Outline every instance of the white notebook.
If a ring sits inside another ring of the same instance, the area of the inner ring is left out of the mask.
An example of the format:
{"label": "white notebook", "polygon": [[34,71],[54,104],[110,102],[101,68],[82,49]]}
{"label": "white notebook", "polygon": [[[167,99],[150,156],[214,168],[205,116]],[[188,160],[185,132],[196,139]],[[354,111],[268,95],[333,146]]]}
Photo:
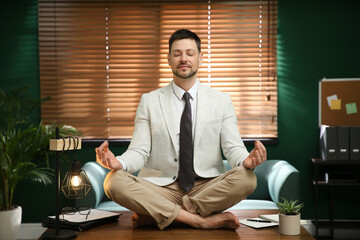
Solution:
{"label": "white notebook", "polygon": [[239,222],[244,225],[254,228],[258,229],[259,228],[264,228],[269,227],[278,226],[279,224],[275,222],[255,222],[258,220],[264,220],[260,218],[250,218],[248,219],[239,219]]}
{"label": "white notebook", "polygon": [[[64,214],[64,219],[61,215],[60,218],[59,216],[60,220],[65,220],[69,222],[76,223],[82,223],[97,220],[105,218],[111,217],[122,214],[114,212],[100,210],[96,209],[91,209],[91,210],[87,218],[87,220],[85,215],[81,215],[78,211],[74,214],[68,215],[70,214]],[[51,218],[55,218],[55,216],[48,216]]]}

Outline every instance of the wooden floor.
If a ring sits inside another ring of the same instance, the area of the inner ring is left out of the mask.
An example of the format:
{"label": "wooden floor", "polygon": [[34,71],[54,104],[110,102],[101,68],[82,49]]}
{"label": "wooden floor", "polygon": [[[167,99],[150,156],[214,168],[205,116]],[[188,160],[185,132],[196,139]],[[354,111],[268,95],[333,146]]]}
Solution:
{"label": "wooden floor", "polygon": [[[232,231],[224,229],[216,230],[205,230],[195,229],[188,227],[168,227],[165,231],[161,231],[156,227],[132,228],[130,218],[134,212],[120,212],[124,214],[120,216],[118,222],[104,225],[81,232],[78,233],[77,240],[96,240],[131,239],[138,240],[142,239],[146,240],[151,239],[163,239],[179,240],[183,239],[190,240],[199,240],[206,239],[210,240],[229,239],[246,239],[253,240],[260,239],[258,240],[287,239],[291,240],[300,239],[314,239],[302,226],[301,228],[301,235],[293,236],[280,235],[278,232],[278,227],[274,227],[259,229],[255,229],[242,225],[240,227],[237,231]],[[240,219],[252,217],[256,217],[260,214],[270,214],[277,213],[277,210],[236,210],[231,212]]]}

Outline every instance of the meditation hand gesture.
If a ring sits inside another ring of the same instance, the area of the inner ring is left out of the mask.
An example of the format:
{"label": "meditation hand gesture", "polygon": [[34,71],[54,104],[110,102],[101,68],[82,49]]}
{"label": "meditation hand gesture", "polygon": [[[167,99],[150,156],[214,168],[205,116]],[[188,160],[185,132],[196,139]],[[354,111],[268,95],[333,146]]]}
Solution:
{"label": "meditation hand gesture", "polygon": [[255,141],[255,147],[250,153],[248,157],[244,160],[243,165],[248,168],[250,168],[252,169],[266,161],[267,157],[266,149],[263,144],[259,141]]}
{"label": "meditation hand gesture", "polygon": [[119,161],[109,149],[108,147],[109,145],[108,141],[106,141],[102,143],[100,147],[95,149],[96,153],[96,161],[102,166],[111,170],[119,170],[123,167]]}

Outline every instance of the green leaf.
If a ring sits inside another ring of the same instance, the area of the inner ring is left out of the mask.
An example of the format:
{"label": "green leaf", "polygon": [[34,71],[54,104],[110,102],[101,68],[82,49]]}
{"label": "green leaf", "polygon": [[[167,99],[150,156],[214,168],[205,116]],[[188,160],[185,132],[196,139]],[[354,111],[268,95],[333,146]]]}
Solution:
{"label": "green leaf", "polygon": [[50,139],[55,137],[55,128],[60,126],[60,132],[62,136],[80,136],[79,132],[75,128],[68,126],[54,123],[47,126],[41,123],[35,124],[31,119],[31,114],[33,110],[39,107],[41,102],[47,99],[37,100],[26,95],[26,90],[30,87],[26,87],[19,88],[6,92],[0,88],[0,182],[0,209],[10,209],[12,206],[12,198],[19,181],[26,180],[32,181],[44,184],[49,184],[53,181],[54,170],[49,168],[49,159],[54,158],[55,153],[49,150],[49,143]]}
{"label": "green leaf", "polygon": [[298,204],[299,200],[293,200],[289,201],[284,198],[282,198],[283,202],[276,202],[279,210],[280,210],[280,213],[287,215],[295,215],[299,213],[301,209],[304,205],[303,203]]}

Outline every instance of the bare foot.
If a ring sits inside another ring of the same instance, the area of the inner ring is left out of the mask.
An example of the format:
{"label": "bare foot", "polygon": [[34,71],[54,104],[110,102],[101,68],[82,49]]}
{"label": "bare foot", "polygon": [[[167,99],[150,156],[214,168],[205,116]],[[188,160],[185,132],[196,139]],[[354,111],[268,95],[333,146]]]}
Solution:
{"label": "bare foot", "polygon": [[234,230],[238,229],[240,226],[240,224],[237,218],[230,212],[223,212],[225,213],[221,213],[214,215],[213,215],[203,218],[203,223],[201,228],[206,229],[211,229],[224,228]]}
{"label": "bare foot", "polygon": [[213,215],[206,217],[201,217],[200,215],[191,213],[186,211],[186,210],[181,209],[179,213],[179,214],[175,220],[178,222],[181,222],[189,225],[196,228],[205,229],[215,229],[224,228],[228,229],[235,230],[239,228],[240,224],[237,218],[230,212],[225,212]]}
{"label": "bare foot", "polygon": [[135,213],[134,214],[131,218],[133,228],[148,226],[156,226],[157,224],[155,220],[151,217],[150,216],[142,215]]}

